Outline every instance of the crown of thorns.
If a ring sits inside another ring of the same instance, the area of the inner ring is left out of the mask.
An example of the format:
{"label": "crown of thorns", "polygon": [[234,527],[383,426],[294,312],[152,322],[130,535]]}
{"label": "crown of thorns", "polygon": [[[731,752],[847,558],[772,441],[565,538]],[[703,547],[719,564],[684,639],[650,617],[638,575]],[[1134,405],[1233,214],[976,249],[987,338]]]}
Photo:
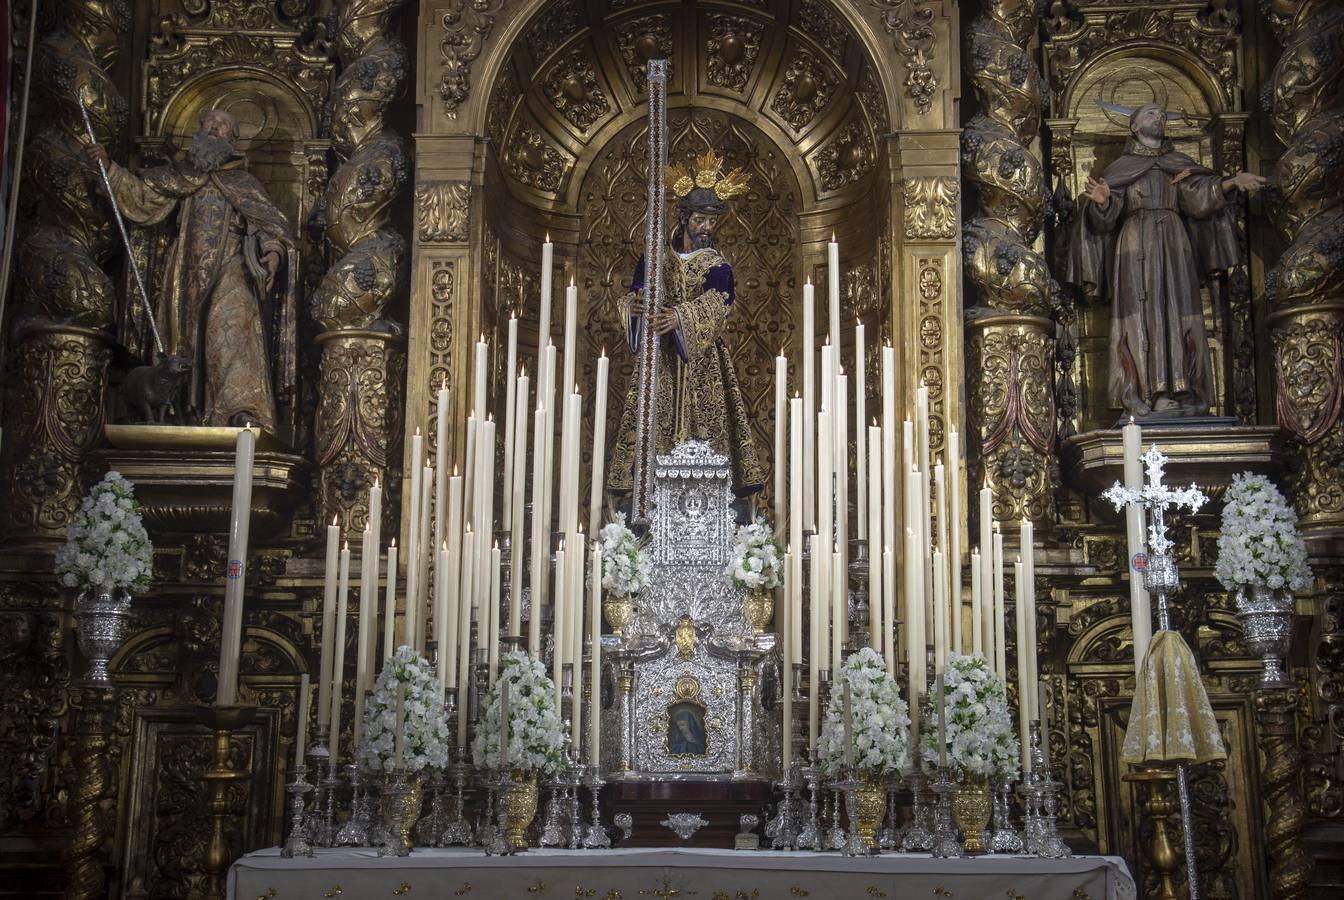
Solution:
{"label": "crown of thorns", "polygon": [[724,162],[710,148],[701,156],[692,160],[693,170],[689,170],[681,163],[669,166],[666,171],[667,189],[680,200],[697,188],[711,190],[719,200],[727,200],[745,193],[748,188],[749,176],[740,166],[724,174],[722,171]]}

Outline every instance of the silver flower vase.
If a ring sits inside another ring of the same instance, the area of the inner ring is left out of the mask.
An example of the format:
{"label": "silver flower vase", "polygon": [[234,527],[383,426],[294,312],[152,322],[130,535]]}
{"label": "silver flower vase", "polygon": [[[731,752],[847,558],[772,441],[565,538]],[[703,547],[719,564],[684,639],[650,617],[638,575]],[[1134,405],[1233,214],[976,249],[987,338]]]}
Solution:
{"label": "silver flower vase", "polygon": [[124,588],[112,590],[86,589],[77,600],[75,612],[79,648],[89,663],[89,669],[83,679],[83,684],[100,687],[110,687],[112,682],[107,666],[122,644],[130,617],[131,598]]}
{"label": "silver flower vase", "polygon": [[1295,684],[1285,669],[1285,662],[1291,647],[1294,601],[1290,593],[1260,585],[1246,585],[1237,587],[1235,594],[1235,613],[1243,628],[1244,640],[1249,653],[1262,659],[1263,671],[1259,686],[1263,689],[1275,689],[1292,688]]}

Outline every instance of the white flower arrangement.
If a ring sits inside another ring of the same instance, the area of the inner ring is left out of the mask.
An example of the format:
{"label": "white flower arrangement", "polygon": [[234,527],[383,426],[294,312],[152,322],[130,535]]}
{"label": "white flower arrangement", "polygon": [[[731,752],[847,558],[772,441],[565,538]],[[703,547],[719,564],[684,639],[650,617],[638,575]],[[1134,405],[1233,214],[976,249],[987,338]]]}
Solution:
{"label": "white flower arrangement", "polygon": [[403,766],[410,771],[419,771],[427,767],[444,768],[449,764],[448,749],[451,740],[441,692],[434,667],[410,646],[402,646],[384,665],[376,680],[374,690],[367,702],[362,744],[358,751],[359,760],[372,769],[392,770],[395,766],[395,736],[397,687],[403,686],[403,727],[404,733]]}
{"label": "white flower arrangement", "polygon": [[143,591],[151,585],[153,548],[142,521],[140,503],[135,499],[132,483],[116,471],[110,471],[85,497],[75,518],[69,525],[65,544],[55,554],[55,570],[61,584],[68,588],[98,592],[120,589]]}
{"label": "white flower arrangement", "polygon": [[871,648],[866,647],[847,657],[833,685],[822,723],[819,745],[820,762],[824,772],[831,776],[842,774],[845,760],[844,745],[845,726],[844,709],[845,684],[850,686],[854,766],[861,774],[868,777],[881,777],[897,773],[909,767],[908,742],[910,723],[907,705],[901,697],[899,685],[886,671],[883,658]]}
{"label": "white flower arrangement", "polygon": [[[983,656],[951,654],[943,670],[944,702],[948,714],[945,732],[948,764],[955,778],[965,774],[1010,777],[1018,771],[1019,748],[1008,707],[1005,687]],[[927,774],[936,771],[939,757],[937,744],[939,711],[936,707],[936,695],[931,693],[921,720],[920,765]]]}
{"label": "white flower arrangement", "polygon": [[781,585],[781,576],[783,551],[775,537],[772,527],[761,518],[752,523],[740,527],[736,530],[731,558],[724,572],[730,582],[747,590],[773,590]]}
{"label": "white flower arrangement", "polygon": [[[501,668],[495,684],[487,693],[485,715],[472,744],[472,755],[476,765],[492,769],[509,768],[554,774],[563,762],[563,725],[554,701],[554,682],[548,675],[544,665],[520,651],[511,651],[501,658]],[[502,685],[507,682],[509,686],[509,731],[507,757],[501,761],[499,738],[501,733],[500,712]]]}
{"label": "white flower arrangement", "polygon": [[1273,589],[1305,590],[1313,579],[1305,545],[1297,531],[1297,516],[1277,488],[1264,476],[1247,473],[1234,474],[1225,498],[1215,575],[1225,588],[1234,589],[1240,586],[1261,586]]}
{"label": "white flower arrangement", "polygon": [[639,547],[637,538],[626,526],[626,520],[623,514],[617,512],[615,521],[609,523],[600,530],[599,535],[602,563],[602,587],[619,596],[633,596],[651,584],[652,566],[647,554]]}

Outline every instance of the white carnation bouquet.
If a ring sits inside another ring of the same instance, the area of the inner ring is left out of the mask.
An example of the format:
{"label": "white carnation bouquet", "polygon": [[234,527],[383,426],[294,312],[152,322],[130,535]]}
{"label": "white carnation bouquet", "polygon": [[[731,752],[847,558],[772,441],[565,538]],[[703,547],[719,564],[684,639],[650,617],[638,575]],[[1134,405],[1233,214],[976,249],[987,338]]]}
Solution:
{"label": "white carnation bouquet", "polygon": [[403,727],[404,733],[403,766],[410,771],[419,771],[427,767],[444,768],[449,764],[448,750],[451,740],[440,687],[433,666],[410,646],[402,646],[383,666],[367,704],[362,746],[358,750],[358,757],[368,768],[390,770],[395,767],[395,736],[397,687],[403,686]]}
{"label": "white carnation bouquet", "polygon": [[[563,725],[554,700],[554,684],[542,663],[519,651],[511,651],[501,657],[501,669],[495,684],[487,693],[485,715],[471,746],[475,765],[492,769],[511,768],[554,774],[563,763]],[[500,711],[502,687],[506,682],[509,686],[509,731],[507,757],[501,761],[500,748]]]}
{"label": "white carnation bouquet", "polygon": [[1297,517],[1279,490],[1264,476],[1247,473],[1237,473],[1226,493],[1215,573],[1221,584],[1228,589],[1256,585],[1274,589],[1305,590],[1313,579],[1305,545],[1297,531]]}
{"label": "white carnation bouquet", "polygon": [[773,590],[781,584],[781,576],[783,551],[775,537],[772,527],[760,518],[752,523],[739,527],[736,531],[731,558],[725,570],[726,575],[732,583],[748,590]]}
{"label": "white carnation bouquet", "polygon": [[907,705],[901,697],[899,685],[886,671],[883,658],[870,647],[865,647],[846,658],[834,683],[824,716],[819,739],[820,762],[824,772],[831,776],[842,774],[845,761],[844,743],[845,729],[844,697],[846,683],[850,688],[854,766],[862,774],[871,778],[895,774],[908,767],[908,739],[910,724]]}
{"label": "white carnation bouquet", "polygon": [[110,471],[85,497],[75,518],[69,525],[65,544],[55,554],[55,570],[61,584],[68,588],[97,592],[121,589],[143,591],[151,585],[153,548],[142,521],[140,503],[135,499],[132,483],[116,471]]}
{"label": "white carnation bouquet", "polygon": [[[951,654],[943,670],[944,702],[947,713],[945,733],[948,763],[955,777],[965,774],[1010,777],[1018,771],[1018,745],[1008,707],[1006,689],[983,656]],[[936,772],[939,756],[937,743],[939,711],[936,707],[936,696],[931,693],[921,723],[921,767],[928,773]]]}
{"label": "white carnation bouquet", "polygon": [[599,535],[602,563],[602,587],[614,594],[624,596],[633,596],[648,586],[651,580],[652,568],[647,554],[639,547],[637,538],[626,526],[626,520],[623,514],[617,512],[615,521],[609,523],[600,530]]}

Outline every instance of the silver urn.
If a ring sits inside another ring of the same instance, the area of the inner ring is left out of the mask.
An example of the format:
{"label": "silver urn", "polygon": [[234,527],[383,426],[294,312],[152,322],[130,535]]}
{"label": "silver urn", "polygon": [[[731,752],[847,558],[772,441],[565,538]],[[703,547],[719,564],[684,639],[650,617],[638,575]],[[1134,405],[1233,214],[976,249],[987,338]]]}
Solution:
{"label": "silver urn", "polygon": [[125,589],[119,588],[114,590],[86,590],[77,601],[75,612],[79,648],[89,663],[89,669],[82,682],[89,686],[109,687],[112,683],[107,666],[122,644],[130,616],[131,597]]}
{"label": "silver urn", "polygon": [[1295,605],[1292,595],[1285,591],[1272,589],[1262,585],[1244,585],[1237,588],[1235,594],[1235,613],[1243,628],[1244,640],[1249,653],[1262,659],[1263,671],[1259,686],[1262,689],[1281,689],[1294,687],[1294,682],[1285,669],[1285,662],[1290,650]]}

